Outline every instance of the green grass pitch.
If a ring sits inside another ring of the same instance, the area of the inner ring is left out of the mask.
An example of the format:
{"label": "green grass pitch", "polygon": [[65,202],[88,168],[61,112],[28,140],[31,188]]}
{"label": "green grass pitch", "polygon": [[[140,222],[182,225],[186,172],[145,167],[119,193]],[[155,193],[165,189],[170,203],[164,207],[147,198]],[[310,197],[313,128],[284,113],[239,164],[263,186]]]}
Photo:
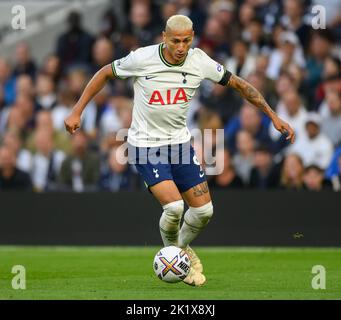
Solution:
{"label": "green grass pitch", "polygon": [[[207,282],[204,287],[190,287],[183,283],[169,284],[160,281],[154,274],[152,267],[153,257],[159,248],[153,247],[28,247],[0,246],[0,299],[130,299],[134,300],[147,299],[274,299],[341,299],[341,248],[336,249],[297,248],[293,249],[281,248],[232,248],[222,247],[214,248],[200,247],[196,249],[204,265]],[[11,272],[13,265],[23,265],[26,270],[26,290],[14,290],[11,285],[14,276]],[[314,275],[311,268],[315,265],[323,265],[326,270],[326,290],[314,290],[311,285]]]}

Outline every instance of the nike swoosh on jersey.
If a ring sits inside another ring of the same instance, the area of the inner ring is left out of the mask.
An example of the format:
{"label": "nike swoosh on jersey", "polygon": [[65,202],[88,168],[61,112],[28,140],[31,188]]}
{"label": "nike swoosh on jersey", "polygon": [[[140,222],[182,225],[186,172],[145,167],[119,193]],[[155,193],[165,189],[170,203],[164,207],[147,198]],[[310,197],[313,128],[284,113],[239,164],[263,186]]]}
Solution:
{"label": "nike swoosh on jersey", "polygon": [[157,76],[146,76],[145,79],[147,80],[155,78]]}
{"label": "nike swoosh on jersey", "polygon": [[202,178],[204,175],[204,173],[199,173],[200,178]]}

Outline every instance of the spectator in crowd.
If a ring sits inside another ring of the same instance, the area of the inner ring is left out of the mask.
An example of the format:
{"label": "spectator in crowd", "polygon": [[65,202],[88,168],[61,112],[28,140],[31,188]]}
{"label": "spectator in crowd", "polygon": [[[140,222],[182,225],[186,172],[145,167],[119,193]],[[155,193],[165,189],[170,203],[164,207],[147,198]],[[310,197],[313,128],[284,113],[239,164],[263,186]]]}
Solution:
{"label": "spectator in crowd", "polygon": [[60,81],[61,73],[61,64],[60,60],[57,55],[51,54],[47,56],[44,61],[41,69],[41,73],[45,74],[51,77],[55,83],[56,84]]}
{"label": "spectator in crowd", "polygon": [[85,192],[96,191],[99,189],[97,188],[100,175],[100,165],[98,156],[88,150],[88,139],[86,133],[79,129],[72,137],[72,153],[68,156],[65,159],[62,163],[58,180],[60,190],[65,191]]}
{"label": "spectator in crowd", "polygon": [[114,55],[115,53],[113,43],[108,38],[104,37],[99,37],[95,42],[92,49],[92,61],[93,59],[92,68],[92,73],[94,73],[104,66],[110,63],[114,60]]}
{"label": "spectator in crowd", "polygon": [[6,60],[0,56],[0,87],[2,87],[5,105],[13,104],[15,100],[16,94],[15,90],[16,84],[16,80],[14,76],[12,75],[11,68],[7,60]]}
{"label": "spectator in crowd", "polygon": [[87,83],[89,75],[85,68],[81,67],[75,67],[71,69],[70,68],[65,78],[65,84],[70,91],[79,99]]}
{"label": "spectator in crowd", "polygon": [[198,47],[205,51],[209,55],[213,58],[222,61],[227,58],[227,53],[229,53],[231,49],[228,42],[227,36],[223,28],[220,20],[216,17],[212,16],[207,19],[204,26],[203,30],[202,35],[198,43]]}
{"label": "spectator in crowd", "polygon": [[29,75],[25,74],[22,74],[16,77],[16,95],[25,95],[31,97],[33,100],[35,96],[35,90],[34,83],[32,79]]}
{"label": "spectator in crowd", "polygon": [[4,146],[10,148],[13,150],[16,156],[16,164],[17,168],[28,173],[30,172],[32,163],[32,155],[30,151],[23,147],[23,143],[22,139],[15,130],[9,130],[3,135],[2,144]]}
{"label": "spectator in crowd", "polygon": [[255,70],[255,57],[251,54],[249,50],[249,46],[247,42],[241,39],[237,39],[234,43],[232,50],[232,57],[226,60],[225,66],[230,72],[242,77],[247,78],[249,74]]}
{"label": "spectator in crowd", "polygon": [[3,109],[2,121],[1,125],[0,132],[2,135],[6,133],[6,131],[12,131],[17,133],[21,138],[25,137],[26,122],[27,122],[20,108],[14,106],[10,108],[8,106],[4,111]]}
{"label": "spectator in crowd", "polygon": [[242,130],[237,133],[236,140],[236,144],[237,150],[232,159],[234,168],[235,168],[237,175],[241,177],[246,186],[249,182],[251,169],[252,169],[254,158],[255,145],[255,141],[252,135],[248,131]]}
{"label": "spectator in crowd", "polygon": [[[208,183],[211,189],[239,189],[244,187],[243,181],[237,174],[233,166],[230,151],[226,148],[222,149],[217,149],[217,153],[223,152],[222,160],[224,158],[224,162],[223,172],[218,175],[209,177]],[[218,159],[221,156],[217,155]]]}
{"label": "spectator in crowd", "polygon": [[77,100],[75,95],[67,88],[65,88],[59,92],[59,96],[57,100],[57,104],[53,109],[51,112],[51,115],[53,123],[53,128],[57,131],[65,133],[64,120],[66,117],[70,112],[72,107],[76,104]]}
{"label": "spectator in crowd", "polygon": [[106,38],[110,39],[114,42],[116,42],[120,37],[120,25],[119,20],[123,18],[124,17],[119,17],[114,8],[108,8],[104,13],[101,20],[100,25],[100,35]]}
{"label": "spectator in crowd", "polygon": [[295,33],[287,31],[284,31],[279,34],[279,47],[272,52],[270,56],[269,65],[267,70],[267,74],[269,78],[273,79],[277,79],[281,71],[286,69],[291,63],[294,63],[302,68],[306,67],[305,66],[305,60],[302,48],[299,42],[299,40]]}
{"label": "spectator in crowd", "polygon": [[13,149],[6,146],[0,146],[0,191],[32,191],[32,186],[31,182],[30,177],[27,173],[21,170],[16,167],[16,155]]}
{"label": "spectator in crowd", "polygon": [[332,188],[332,185],[330,181],[325,179],[324,176],[324,170],[322,169],[318,166],[314,165],[310,165],[305,168],[303,178],[304,184],[303,186],[305,190],[311,191],[315,191],[315,192]]}
{"label": "spectator in crowd", "polygon": [[251,3],[247,1],[243,1],[243,2],[240,6],[238,13],[238,17],[239,27],[241,31],[246,30],[251,23],[256,17],[256,12],[255,8],[252,3]]}
{"label": "spectator in crowd", "polygon": [[322,75],[324,79],[330,78],[333,77],[341,77],[341,59],[334,55],[329,55],[325,60],[324,62],[323,71]]}
{"label": "spectator in crowd", "polygon": [[287,93],[293,91],[298,92],[298,87],[290,73],[285,71],[282,71],[278,78],[276,82],[275,88],[277,96],[278,96],[278,100],[277,104],[275,108],[277,112],[284,110],[285,110],[285,107],[281,104],[283,104],[284,97],[285,97]]}
{"label": "spectator in crowd", "polygon": [[[99,138],[102,137],[103,132],[102,131],[101,124],[105,115],[107,114],[107,110],[111,107],[112,103],[112,99],[110,99],[110,89],[108,85],[106,85],[94,98],[92,102],[88,106],[88,110],[85,112],[83,122],[83,127],[91,139]],[[116,125],[115,119],[110,119],[114,122],[108,125]]]}
{"label": "spectator in crowd", "polygon": [[287,71],[293,80],[297,89],[297,90],[302,97],[302,99],[305,103],[308,99],[306,98],[307,96],[307,92],[310,89],[306,87],[304,82],[305,72],[304,68],[301,67],[294,63],[290,63],[288,66]]}
{"label": "spectator in crowd", "polygon": [[67,19],[68,30],[64,33],[60,35],[57,41],[56,54],[59,59],[61,66],[62,71],[64,71],[69,67],[76,64],[90,64],[91,60],[91,50],[93,42],[93,38],[88,32],[83,29],[82,24],[82,18],[81,14],[73,10],[69,15]]}
{"label": "spectator in crowd", "polygon": [[280,180],[280,188],[286,190],[302,190],[303,186],[304,165],[301,157],[294,153],[290,153],[284,159],[281,171]]}
{"label": "spectator in crowd", "polygon": [[238,33],[238,27],[235,20],[236,16],[236,5],[230,0],[218,0],[210,3],[208,9],[208,16],[216,19],[220,23],[224,33],[225,33],[225,37],[227,42],[234,40],[234,38]]}
{"label": "spectator in crowd", "polygon": [[273,189],[279,187],[280,173],[280,165],[274,163],[271,151],[268,147],[260,145],[261,146],[256,147],[254,158],[253,166],[250,173],[250,177],[249,186],[250,188],[265,189]]}
{"label": "spectator in crowd", "polygon": [[57,190],[57,177],[58,177],[61,165],[65,157],[65,153],[62,151],[54,148],[53,141],[52,132],[46,132],[40,129],[36,133],[34,137],[35,141],[35,147],[36,151],[32,159],[31,177],[34,190],[38,192],[47,191],[53,191]]}
{"label": "spectator in crowd", "polygon": [[296,142],[289,148],[290,152],[293,152],[299,155],[303,159],[304,166],[308,166],[314,164],[325,170],[329,164],[332,158],[333,152],[333,146],[331,141],[321,131],[321,117],[317,113],[308,113],[305,125],[306,133],[297,138]]}
{"label": "spectator in crowd", "polygon": [[101,173],[107,169],[108,165],[108,160],[110,152],[113,148],[116,148],[122,144],[122,141],[119,140],[119,138],[116,133],[110,133],[103,137],[100,141],[99,151],[100,161],[100,169]]}
{"label": "spectator in crowd", "polygon": [[34,103],[31,97],[23,94],[21,94],[16,97],[15,105],[8,107],[7,112],[5,116],[5,130],[11,130],[16,131],[22,138],[26,138],[26,137],[31,131],[34,124]]}
{"label": "spectator in crowd", "polygon": [[326,100],[326,92],[331,90],[335,90],[336,91],[341,92],[341,76],[334,76],[327,79],[324,79],[322,83],[323,91],[323,99],[319,109],[320,109],[319,112],[322,116],[328,115],[330,113],[329,112]]}
{"label": "spectator in crowd", "polygon": [[332,33],[328,30],[317,30],[313,32],[309,45],[309,49],[307,57],[305,82],[307,87],[310,88],[309,93],[309,102],[313,104],[315,91],[322,79],[323,70],[326,59],[330,56],[334,41]]}
{"label": "spectator in crowd", "polygon": [[273,147],[272,141],[269,135],[269,120],[260,114],[259,110],[258,110],[247,102],[245,102],[242,107],[239,114],[230,121],[225,127],[225,136],[227,139],[228,146],[230,151],[234,154],[236,151],[236,135],[240,130],[244,130],[250,133],[257,143],[265,144],[271,148]]}
{"label": "spectator in crowd", "polygon": [[[291,90],[286,93],[283,97],[280,103],[277,107],[277,114],[286,121],[291,124],[296,133],[296,137],[299,137],[305,134],[305,124],[307,116],[307,112],[299,96],[297,91]],[[270,135],[273,140],[276,141],[281,138],[280,134],[278,135],[275,128],[271,124],[270,129]]]}
{"label": "spectator in crowd", "polygon": [[275,88],[276,88],[276,82],[268,77],[266,72],[269,62],[269,58],[267,54],[262,54],[257,56],[256,55],[255,70],[251,75],[250,73],[248,80],[253,82],[253,85],[255,85],[255,81],[251,81],[254,79],[258,79],[259,86],[257,89],[260,91],[271,106],[275,107],[277,103],[277,96]]}
{"label": "spectator in crowd", "polygon": [[133,166],[128,163],[127,157],[124,153],[125,148],[121,145],[117,145],[110,150],[109,155],[107,160],[107,164],[106,168],[102,171],[100,181],[100,186],[101,190],[113,192],[120,191],[131,191],[136,190],[141,183],[139,182],[139,178],[136,171],[134,171]]}
{"label": "spectator in crowd", "polygon": [[30,50],[28,44],[24,42],[20,42],[16,45],[15,52],[15,63],[16,63],[13,70],[13,75],[16,77],[22,74],[26,74],[27,75],[32,79],[34,79],[36,72],[36,66],[31,56]]}
{"label": "spectator in crowd", "polygon": [[154,38],[161,32],[160,25],[157,24],[157,21],[153,21],[149,5],[145,2],[133,2],[130,12],[130,16],[128,28],[126,31],[130,33],[136,37],[138,41],[139,46],[144,46],[148,45],[152,43]]}
{"label": "spectator in crowd", "polygon": [[209,92],[202,92],[200,99],[200,102],[203,107],[214,112],[218,113],[224,123],[228,123],[231,119],[234,116],[238,113],[243,102],[242,98],[236,94],[235,90],[230,90],[225,87],[218,84],[215,84]]}
{"label": "spectator in crowd", "polygon": [[[132,110],[132,104],[133,104],[132,100],[127,98],[123,96],[118,96],[109,100],[109,103],[103,106],[102,116],[99,120],[99,124],[100,134],[103,136],[107,135],[111,133],[117,133],[120,129],[125,128],[129,129],[130,125],[129,121],[124,123],[124,119],[121,117],[131,116]],[[127,111],[127,114],[124,113]]]}
{"label": "spectator in crowd", "polygon": [[274,30],[279,20],[282,15],[282,1],[274,0],[268,0],[264,1],[258,1],[253,2],[254,5],[257,10],[257,15],[263,22],[264,27],[264,31],[266,35],[270,35]]}
{"label": "spectator in crowd", "polygon": [[[271,105],[276,105],[277,99],[274,89],[275,85],[273,81],[266,76],[265,72],[259,71],[256,70],[249,74],[246,80],[256,88],[265,98],[267,102]],[[257,67],[257,60],[256,62],[256,68],[260,66],[258,65]]]}
{"label": "spectator in crowd", "polygon": [[37,76],[36,87],[36,92],[37,110],[50,110],[54,108],[56,106],[57,102],[57,97],[55,89],[55,85],[53,80],[50,76],[46,74],[41,73]]}
{"label": "spectator in crowd", "polygon": [[242,33],[242,39],[248,43],[249,51],[250,55],[255,58],[259,55],[264,53],[268,51],[266,43],[264,37],[263,28],[263,24],[261,20],[256,18],[253,18]]}
{"label": "spectator in crowd", "polygon": [[335,146],[341,143],[341,92],[334,90],[328,90],[326,94],[326,100],[327,106],[330,112],[322,118],[321,128],[321,132],[326,135],[333,144]]}
{"label": "spectator in crowd", "polygon": [[46,134],[52,136],[53,144],[56,149],[64,151],[65,153],[69,153],[71,149],[71,144],[69,138],[64,131],[58,131],[54,129],[53,125],[53,121],[51,112],[46,110],[42,110],[37,113],[36,118],[36,125],[34,129],[27,137],[26,143],[26,147],[33,153],[37,151],[36,149],[35,136],[37,132],[42,131]]}
{"label": "spectator in crowd", "polygon": [[305,20],[302,18],[304,14],[304,0],[283,0],[284,9],[284,14],[281,18],[280,21],[284,28],[291,31],[295,33],[299,39],[302,47],[305,48],[308,42],[309,38],[310,30],[309,26],[305,24]]}
{"label": "spectator in crowd", "polygon": [[323,117],[329,114],[329,110],[328,106],[326,102],[326,91],[330,90],[341,91],[341,60],[335,56],[331,55],[326,58],[323,66],[322,79],[317,88],[315,92],[315,96],[316,108],[321,115]]}
{"label": "spectator in crowd", "polygon": [[120,119],[120,122],[122,126],[122,128],[127,129],[129,129],[131,125],[132,120],[133,102],[131,99],[124,97],[120,97],[122,98],[120,102],[118,102],[119,109],[118,110],[118,115]]}

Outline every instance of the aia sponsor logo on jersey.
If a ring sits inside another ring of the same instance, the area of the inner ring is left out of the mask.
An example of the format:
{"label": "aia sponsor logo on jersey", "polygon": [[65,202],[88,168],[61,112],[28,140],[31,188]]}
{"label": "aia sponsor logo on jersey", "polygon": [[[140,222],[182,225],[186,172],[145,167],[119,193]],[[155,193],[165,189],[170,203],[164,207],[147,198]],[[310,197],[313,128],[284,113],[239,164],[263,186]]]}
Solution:
{"label": "aia sponsor logo on jersey", "polygon": [[149,105],[158,104],[164,105],[166,104],[168,105],[173,104],[177,104],[182,101],[183,102],[188,102],[188,98],[187,97],[184,88],[180,88],[176,90],[178,91],[168,89],[167,91],[162,93],[158,90],[153,91],[153,92],[148,103]]}

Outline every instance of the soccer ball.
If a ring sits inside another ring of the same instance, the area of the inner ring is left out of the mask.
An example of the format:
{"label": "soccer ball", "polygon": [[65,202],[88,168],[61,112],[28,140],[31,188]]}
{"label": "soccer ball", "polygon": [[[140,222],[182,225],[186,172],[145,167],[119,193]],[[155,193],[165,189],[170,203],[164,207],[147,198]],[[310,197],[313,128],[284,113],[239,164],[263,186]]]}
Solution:
{"label": "soccer ball", "polygon": [[161,249],[155,256],[153,266],[155,273],[159,279],[170,283],[174,283],[179,282],[186,278],[190,270],[191,263],[188,254],[183,250],[175,246],[169,246]]}

